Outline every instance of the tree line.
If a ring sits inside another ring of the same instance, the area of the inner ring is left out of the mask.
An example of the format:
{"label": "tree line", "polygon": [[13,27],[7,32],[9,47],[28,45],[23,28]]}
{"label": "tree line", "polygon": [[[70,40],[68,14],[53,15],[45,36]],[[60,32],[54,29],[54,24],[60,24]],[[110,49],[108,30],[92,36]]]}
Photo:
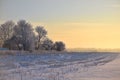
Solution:
{"label": "tree line", "polygon": [[23,50],[27,51],[40,50],[52,50],[61,51],[65,50],[65,45],[62,41],[58,41],[54,42],[50,39],[47,37],[47,33],[46,28],[45,30],[43,26],[37,26],[36,25],[35,30],[32,25],[25,20],[19,20],[16,24],[12,21],[7,21],[4,23],[0,25],[0,46],[3,48],[7,48],[11,50]]}

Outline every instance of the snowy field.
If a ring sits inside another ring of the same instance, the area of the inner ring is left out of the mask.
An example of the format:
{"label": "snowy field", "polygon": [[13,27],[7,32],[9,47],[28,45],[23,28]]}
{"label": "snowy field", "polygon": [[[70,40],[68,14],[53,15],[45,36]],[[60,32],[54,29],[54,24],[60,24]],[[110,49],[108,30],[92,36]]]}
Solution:
{"label": "snowy field", "polygon": [[24,55],[26,54],[8,55],[0,55],[0,80],[120,80],[120,57],[119,53],[97,52],[76,53],[78,52],[74,53],[70,53],[58,54],[30,54]]}

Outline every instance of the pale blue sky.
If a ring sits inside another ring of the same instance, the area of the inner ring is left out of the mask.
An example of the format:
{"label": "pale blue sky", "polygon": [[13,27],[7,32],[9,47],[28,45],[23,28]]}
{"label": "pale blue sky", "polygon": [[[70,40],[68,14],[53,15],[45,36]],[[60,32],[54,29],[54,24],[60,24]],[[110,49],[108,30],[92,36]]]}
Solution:
{"label": "pale blue sky", "polygon": [[58,40],[65,42],[68,48],[93,48],[120,48],[120,0],[0,0],[0,24],[8,20],[12,20],[16,22],[17,21],[21,19],[24,19],[32,23],[34,25],[32,26],[43,25],[48,31],[48,35],[51,39],[55,41],[60,41]]}
{"label": "pale blue sky", "polygon": [[94,18],[100,18],[103,14],[103,16],[106,15],[106,16],[109,15],[114,16],[113,12],[114,12],[114,14],[116,9],[112,6],[118,5],[120,6],[119,0],[0,0],[0,20],[10,20],[10,19],[14,20],[25,19],[35,21],[48,22],[53,21],[76,21],[78,20],[83,21],[88,18],[89,20],[89,18],[94,20]]}

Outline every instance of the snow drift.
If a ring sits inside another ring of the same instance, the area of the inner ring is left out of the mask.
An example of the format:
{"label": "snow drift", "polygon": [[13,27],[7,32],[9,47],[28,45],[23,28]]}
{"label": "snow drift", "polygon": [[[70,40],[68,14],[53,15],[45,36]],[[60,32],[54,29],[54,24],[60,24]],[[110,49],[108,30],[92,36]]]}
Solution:
{"label": "snow drift", "polygon": [[0,80],[119,80],[120,78],[120,58],[119,54],[115,53],[103,52],[86,52],[81,53],[75,52],[76,53],[53,54],[30,54],[24,55],[26,54],[8,55],[0,55]]}

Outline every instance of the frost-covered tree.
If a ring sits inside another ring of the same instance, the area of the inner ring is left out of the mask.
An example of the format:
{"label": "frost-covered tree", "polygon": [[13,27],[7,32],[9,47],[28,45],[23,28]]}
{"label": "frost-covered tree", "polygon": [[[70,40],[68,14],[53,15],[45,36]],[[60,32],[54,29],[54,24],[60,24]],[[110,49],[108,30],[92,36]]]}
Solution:
{"label": "frost-covered tree", "polygon": [[[0,37],[0,47],[2,47],[3,41],[1,38],[1,36]],[[2,31],[0,29],[0,36],[1,34],[2,36]],[[1,25],[0,27],[1,29]]]}
{"label": "frost-covered tree", "polygon": [[15,35],[18,40],[19,38],[19,42],[20,41],[18,45],[19,45],[23,46],[23,50],[34,50],[35,48],[35,36],[33,30],[32,25],[25,21],[25,20],[21,20],[17,22],[17,24],[14,29],[14,37]]}
{"label": "frost-covered tree", "polygon": [[36,40],[37,38],[36,43],[36,49],[39,49],[41,42],[42,38],[46,37],[47,33],[48,32],[44,29],[45,28],[41,26],[37,26],[35,29],[35,31],[37,32],[37,36]]}
{"label": "frost-covered tree", "polygon": [[0,41],[0,48],[2,47],[2,43],[3,44],[1,40]]}
{"label": "frost-covered tree", "polygon": [[3,42],[11,38],[13,35],[14,30],[12,29],[15,27],[15,23],[12,21],[8,21],[0,25],[0,41]]}
{"label": "frost-covered tree", "polygon": [[59,41],[57,42],[55,42],[53,48],[54,50],[61,51],[65,50],[65,44],[63,42]]}
{"label": "frost-covered tree", "polygon": [[18,41],[14,35],[12,38],[5,41],[4,42],[3,47],[7,48],[11,50],[20,50],[18,44],[20,43],[17,43]]}
{"label": "frost-covered tree", "polygon": [[48,38],[46,38],[42,43],[41,41],[40,49],[45,50],[52,50],[53,46],[53,41]]}
{"label": "frost-covered tree", "polygon": [[35,29],[35,32],[38,34],[35,36],[32,25],[24,20],[21,20],[16,23],[18,24],[13,23],[15,22],[9,21],[8,21],[0,25],[0,48],[2,44],[2,47],[8,48],[12,50],[26,50],[33,51],[35,48],[41,50],[54,50],[61,51],[65,49],[65,44],[62,42],[57,42],[53,43],[53,41],[49,39],[46,35],[47,35],[47,31],[43,28],[45,27],[39,26],[38,25]]}

